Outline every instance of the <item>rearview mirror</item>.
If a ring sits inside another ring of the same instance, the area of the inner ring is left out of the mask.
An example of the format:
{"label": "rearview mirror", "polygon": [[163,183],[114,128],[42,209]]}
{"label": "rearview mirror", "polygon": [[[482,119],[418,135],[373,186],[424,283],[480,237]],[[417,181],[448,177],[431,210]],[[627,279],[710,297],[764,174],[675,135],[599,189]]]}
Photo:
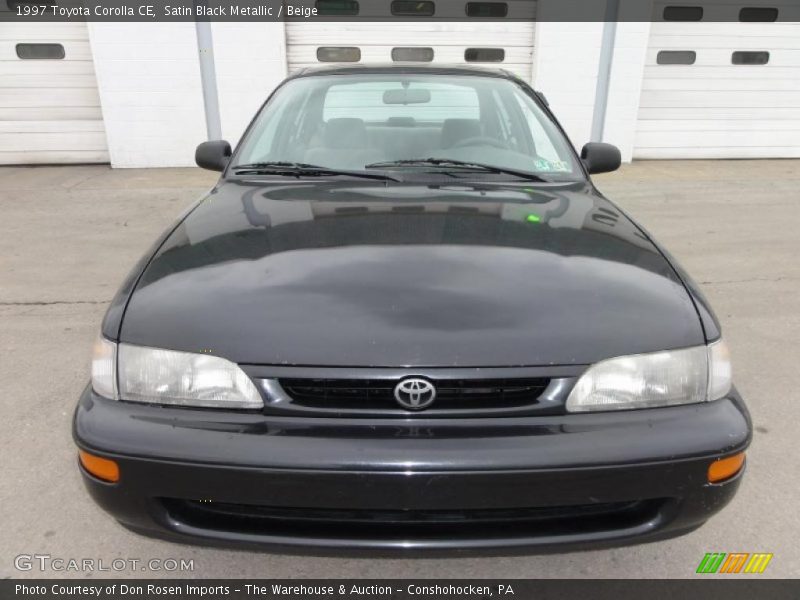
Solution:
{"label": "rearview mirror", "polygon": [[431,94],[429,90],[425,89],[393,89],[384,91],[383,98],[383,104],[401,104],[403,105],[428,103],[431,99]]}
{"label": "rearview mirror", "polygon": [[195,162],[199,167],[210,170],[220,172],[224,170],[232,153],[231,146],[227,141],[221,140],[202,142],[197,146],[195,156]]}
{"label": "rearview mirror", "polygon": [[596,143],[592,142],[585,145],[582,150],[581,157],[583,163],[590,174],[595,174],[616,171],[621,165],[621,155],[620,151],[616,146],[605,143]]}

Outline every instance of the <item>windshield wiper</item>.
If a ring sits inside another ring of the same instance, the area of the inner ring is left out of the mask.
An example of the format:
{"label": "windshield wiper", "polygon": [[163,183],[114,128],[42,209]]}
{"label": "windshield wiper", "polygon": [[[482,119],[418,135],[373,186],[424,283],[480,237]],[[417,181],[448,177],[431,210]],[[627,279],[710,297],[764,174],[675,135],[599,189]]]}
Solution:
{"label": "windshield wiper", "polygon": [[397,178],[387,174],[371,173],[363,171],[337,169],[304,163],[286,162],[263,162],[235,165],[232,169],[236,175],[247,174],[263,174],[300,177],[340,176],[349,176],[377,180],[402,181]]}
{"label": "windshield wiper", "polygon": [[533,181],[542,182],[548,182],[550,181],[537,175],[529,172],[486,164],[452,159],[432,158],[423,158],[419,159],[409,159],[390,161],[372,163],[365,166],[366,169],[376,169],[407,166],[429,166],[452,167],[484,171],[490,173],[507,174]]}

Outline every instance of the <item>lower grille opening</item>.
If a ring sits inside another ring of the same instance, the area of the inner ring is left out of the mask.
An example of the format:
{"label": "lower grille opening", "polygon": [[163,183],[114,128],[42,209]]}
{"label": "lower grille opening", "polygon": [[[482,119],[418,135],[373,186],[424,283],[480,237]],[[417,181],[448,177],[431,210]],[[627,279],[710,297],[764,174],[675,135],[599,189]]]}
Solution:
{"label": "lower grille opening", "polygon": [[171,517],[181,523],[199,529],[268,536],[286,536],[296,538],[325,538],[393,541],[412,540],[529,538],[616,531],[638,526],[655,518],[665,500],[651,500],[533,508],[446,510],[396,510],[293,508],[174,499],[161,499]]}

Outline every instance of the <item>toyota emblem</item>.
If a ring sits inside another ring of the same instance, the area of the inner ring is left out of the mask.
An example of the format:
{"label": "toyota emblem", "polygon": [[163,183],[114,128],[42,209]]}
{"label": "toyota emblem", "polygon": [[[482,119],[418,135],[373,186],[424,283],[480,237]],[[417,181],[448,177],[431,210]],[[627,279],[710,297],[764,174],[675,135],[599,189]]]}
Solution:
{"label": "toyota emblem", "polygon": [[400,381],[394,388],[394,396],[399,405],[407,410],[414,411],[423,410],[432,404],[436,397],[436,390],[433,384],[426,380],[419,378],[408,378]]}

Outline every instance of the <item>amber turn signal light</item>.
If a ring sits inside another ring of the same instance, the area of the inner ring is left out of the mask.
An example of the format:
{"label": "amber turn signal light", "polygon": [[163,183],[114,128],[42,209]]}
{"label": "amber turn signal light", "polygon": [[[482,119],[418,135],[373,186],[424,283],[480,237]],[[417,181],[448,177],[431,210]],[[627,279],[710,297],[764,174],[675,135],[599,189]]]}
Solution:
{"label": "amber turn signal light", "polygon": [[724,458],[719,459],[711,463],[708,469],[708,481],[711,483],[719,483],[731,478],[740,472],[744,464],[745,458],[745,453],[741,453]]}
{"label": "amber turn signal light", "polygon": [[96,456],[79,449],[79,457],[81,464],[84,468],[88,472],[97,478],[109,482],[115,482],[119,481],[119,467],[114,461]]}

